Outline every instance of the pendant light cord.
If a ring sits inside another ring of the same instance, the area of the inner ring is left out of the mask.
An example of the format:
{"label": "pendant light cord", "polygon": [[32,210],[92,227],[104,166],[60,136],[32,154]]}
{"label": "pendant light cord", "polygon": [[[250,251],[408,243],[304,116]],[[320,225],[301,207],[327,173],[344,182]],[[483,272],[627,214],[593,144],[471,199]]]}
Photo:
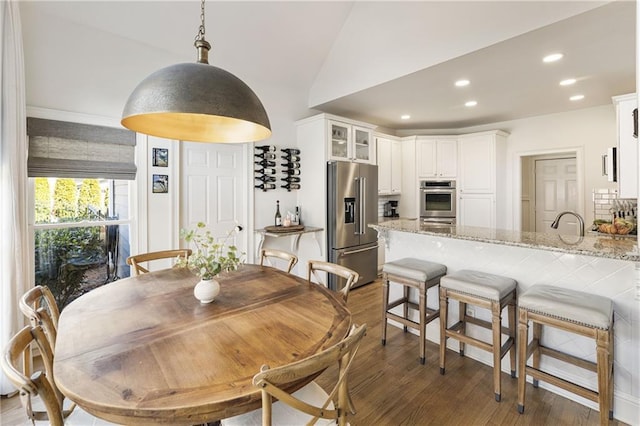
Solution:
{"label": "pendant light cord", "polygon": [[205,38],[205,1],[201,0],[201,13],[200,15],[201,23],[199,27],[198,32],[195,37],[195,41],[204,40]]}

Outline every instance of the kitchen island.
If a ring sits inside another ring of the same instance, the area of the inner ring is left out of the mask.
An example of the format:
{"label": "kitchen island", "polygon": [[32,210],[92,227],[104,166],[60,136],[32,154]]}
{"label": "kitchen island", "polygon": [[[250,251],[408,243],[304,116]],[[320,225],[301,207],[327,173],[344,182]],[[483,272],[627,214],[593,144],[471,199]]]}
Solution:
{"label": "kitchen island", "polygon": [[[387,262],[410,256],[447,265],[449,273],[464,269],[473,269],[516,279],[519,294],[535,284],[547,284],[600,295],[613,299],[615,312],[615,382],[614,417],[633,425],[640,423],[640,257],[635,239],[593,235],[579,236],[510,231],[490,228],[427,225],[417,220],[394,220],[371,225],[385,242],[385,257]],[[595,357],[595,345],[592,340],[550,328],[543,337],[547,344],[559,350],[594,361]],[[543,358],[543,367],[586,387],[596,388],[596,375],[553,359]],[[472,347],[467,347],[464,354],[489,365],[492,363],[490,354]],[[596,409],[595,403],[541,382],[545,388]],[[439,324],[437,319],[427,326],[427,339],[439,343]],[[427,301],[430,308],[438,308],[437,287],[429,291]],[[472,306],[473,315],[481,319],[490,320],[489,312]],[[490,339],[490,332],[474,327],[471,334],[482,339]],[[390,288],[391,298],[400,297],[401,287],[393,284]],[[450,303],[450,318],[457,317],[457,303]],[[503,371],[509,372],[508,359],[504,359],[502,366]],[[457,342],[449,340],[448,347],[457,351]]]}

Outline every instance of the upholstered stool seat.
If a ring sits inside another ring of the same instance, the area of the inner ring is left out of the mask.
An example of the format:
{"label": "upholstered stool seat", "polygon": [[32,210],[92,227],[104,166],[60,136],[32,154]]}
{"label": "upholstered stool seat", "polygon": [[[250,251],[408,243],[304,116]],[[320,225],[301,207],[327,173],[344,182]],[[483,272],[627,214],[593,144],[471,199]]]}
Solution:
{"label": "upholstered stool seat", "polygon": [[[387,319],[393,319],[403,324],[405,333],[409,327],[419,330],[420,340],[420,363],[425,364],[426,332],[426,325],[439,316],[439,309],[427,309],[427,290],[432,287],[438,285],[440,278],[446,274],[447,269],[445,265],[414,258],[404,258],[392,262],[388,262],[383,265],[383,304],[382,345],[386,344]],[[389,281],[403,285],[403,297],[389,303]],[[409,288],[414,288],[418,290],[418,304],[409,300]],[[419,310],[419,318],[417,322],[409,319],[409,309]],[[403,304],[403,316],[395,314],[390,310]]]}
{"label": "upholstered stool seat", "polygon": [[[513,279],[497,275],[471,270],[461,270],[441,278],[440,286],[440,370],[441,374],[445,374],[446,356],[446,338],[458,339],[460,355],[464,356],[464,345],[469,344],[489,352],[493,353],[493,362],[494,392],[496,401],[501,401],[501,360],[509,351],[511,366],[511,375],[515,378],[516,358],[515,346],[516,330],[515,306],[517,282]],[[488,343],[466,335],[467,324],[472,324],[492,330],[492,342]],[[467,315],[467,304],[491,310],[492,322],[487,322]],[[449,298],[459,301],[459,321],[450,327],[447,323]],[[508,327],[502,327],[501,315],[504,307],[508,307]],[[502,334],[508,335],[506,341],[502,344]]]}
{"label": "upholstered stool seat", "polygon": [[[599,403],[601,424],[606,424],[613,416],[613,302],[609,298],[568,289],[545,285],[535,285],[522,294],[518,299],[519,310],[518,343],[519,347],[518,386],[518,409],[520,413],[524,412],[524,406],[527,374],[532,376],[534,387],[538,387],[538,381],[541,380]],[[595,339],[596,346],[596,362],[591,362],[541,345],[542,329],[543,325]],[[598,391],[593,391],[541,370],[540,365],[541,354],[596,372],[598,381]],[[533,325],[533,341],[528,343],[528,332],[529,320]],[[527,360],[533,355],[532,366],[527,366]]]}

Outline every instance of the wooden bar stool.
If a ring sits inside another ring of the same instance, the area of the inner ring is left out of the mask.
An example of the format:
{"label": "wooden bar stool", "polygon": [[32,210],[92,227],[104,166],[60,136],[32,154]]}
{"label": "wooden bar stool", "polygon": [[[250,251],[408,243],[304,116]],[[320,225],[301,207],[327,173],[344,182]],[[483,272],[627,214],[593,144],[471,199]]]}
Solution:
{"label": "wooden bar stool", "polygon": [[[533,376],[533,387],[538,387],[538,381],[541,380],[598,403],[600,414],[600,423],[604,425],[613,417],[613,362],[614,358],[613,303],[609,298],[568,289],[544,285],[535,285],[521,295],[518,301],[519,308],[518,343],[519,347],[518,384],[518,411],[523,414],[525,401],[526,375]],[[596,363],[592,362],[543,346],[541,342],[543,325],[548,326],[594,339],[596,344]],[[540,365],[541,354],[597,373],[598,391],[593,391],[541,370]],[[528,344],[528,332],[529,320],[533,325],[533,340]],[[532,366],[527,366],[527,360],[533,355]]]}
{"label": "wooden bar stool", "polygon": [[[446,274],[446,266],[441,264],[413,258],[406,258],[383,264],[383,302],[382,345],[386,344],[387,319],[393,319],[403,324],[405,333],[409,327],[419,330],[420,342],[420,363],[425,364],[425,351],[426,325],[439,316],[440,311],[427,308],[427,290],[439,284],[440,278]],[[389,303],[389,284],[390,280],[403,285],[403,297]],[[419,297],[418,304],[409,300],[409,288],[417,288]],[[409,319],[409,309],[419,310],[419,323]],[[392,313],[390,309],[403,304],[403,316]]]}
{"label": "wooden bar stool", "polygon": [[[514,346],[516,334],[516,313],[515,309],[516,295],[516,281],[510,278],[471,270],[461,270],[441,278],[440,289],[440,310],[441,314],[440,329],[440,373],[445,375],[446,351],[446,338],[453,338],[459,341],[459,354],[464,357],[464,345],[469,344],[489,352],[493,353],[493,376],[495,400],[499,402],[501,398],[501,359],[510,351],[511,375],[515,379],[516,355]],[[466,335],[466,324],[472,324],[492,330],[492,342],[488,343]],[[491,311],[492,322],[485,321],[466,315],[467,304],[471,304]],[[459,321],[450,327],[447,327],[448,299],[453,299],[459,301]],[[508,327],[502,327],[501,316],[503,308],[508,306]],[[502,345],[502,333],[509,336]]]}

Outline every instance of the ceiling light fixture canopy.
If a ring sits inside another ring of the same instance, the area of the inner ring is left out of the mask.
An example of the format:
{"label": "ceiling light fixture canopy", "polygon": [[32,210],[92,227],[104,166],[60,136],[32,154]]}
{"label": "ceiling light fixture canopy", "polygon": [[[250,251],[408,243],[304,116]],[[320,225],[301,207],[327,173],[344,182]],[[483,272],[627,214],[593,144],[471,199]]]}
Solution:
{"label": "ceiling light fixture canopy", "polygon": [[201,23],[194,44],[198,53],[197,63],[184,63],[168,66],[153,73],[143,80],[132,92],[124,108],[121,124],[125,127],[136,132],[169,139],[200,142],[237,143],[253,142],[265,139],[271,136],[270,122],[262,103],[250,87],[234,75],[220,68],[208,64],[208,53],[211,46],[205,39],[204,0],[201,0]]}

